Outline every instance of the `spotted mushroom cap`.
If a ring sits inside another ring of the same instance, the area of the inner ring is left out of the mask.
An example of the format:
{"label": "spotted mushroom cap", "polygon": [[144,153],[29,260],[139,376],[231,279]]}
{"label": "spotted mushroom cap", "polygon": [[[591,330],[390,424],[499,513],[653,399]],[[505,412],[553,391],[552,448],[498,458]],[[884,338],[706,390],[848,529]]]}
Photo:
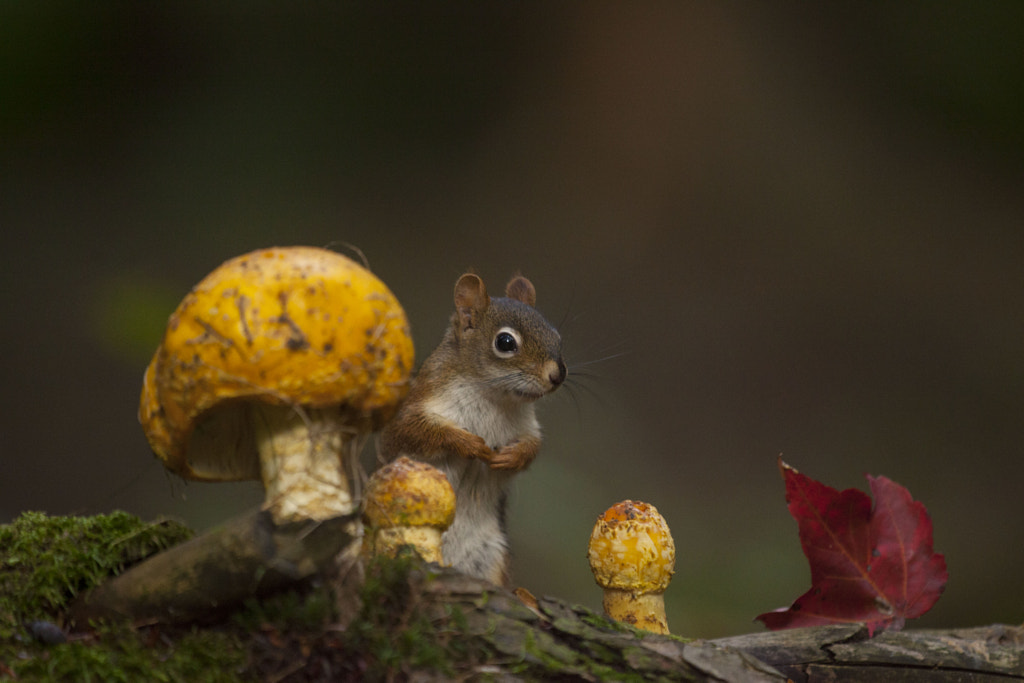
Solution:
{"label": "spotted mushroom cap", "polygon": [[172,314],[163,339],[145,373],[138,416],[152,448],[168,469],[188,478],[211,481],[260,478],[258,455],[246,424],[245,401],[324,408],[335,406],[355,421],[374,426],[389,418],[407,391],[413,360],[413,347],[405,313],[393,294],[376,276],[343,255],[310,246],[263,249],[228,260],[196,285]]}
{"label": "spotted mushroom cap", "polygon": [[364,502],[364,517],[368,526],[378,528],[398,526],[429,526],[443,529],[449,527],[455,516],[455,495],[451,485],[443,473],[431,465],[403,456],[376,471],[368,482]]}
{"label": "spotted mushroom cap", "polygon": [[600,516],[594,526],[589,544],[588,557],[597,583],[602,587],[642,593],[665,590],[674,572],[675,554],[674,543],[666,522],[653,505],[626,500],[611,507]]}

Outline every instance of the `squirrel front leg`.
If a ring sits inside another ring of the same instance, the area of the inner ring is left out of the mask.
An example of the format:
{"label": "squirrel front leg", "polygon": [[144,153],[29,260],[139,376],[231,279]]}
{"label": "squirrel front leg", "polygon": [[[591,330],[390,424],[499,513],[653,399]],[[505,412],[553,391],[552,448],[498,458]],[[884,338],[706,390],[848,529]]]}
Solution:
{"label": "squirrel front leg", "polygon": [[428,460],[435,459],[438,454],[445,453],[455,454],[468,459],[479,459],[489,463],[493,458],[495,453],[480,436],[463,429],[440,417],[420,411],[416,411],[402,416],[385,431],[382,444],[384,453],[391,457],[395,457],[400,453],[406,453]]}
{"label": "squirrel front leg", "polygon": [[519,471],[529,466],[539,453],[541,442],[540,436],[524,435],[518,439],[496,451],[488,461],[492,469],[497,469]]}

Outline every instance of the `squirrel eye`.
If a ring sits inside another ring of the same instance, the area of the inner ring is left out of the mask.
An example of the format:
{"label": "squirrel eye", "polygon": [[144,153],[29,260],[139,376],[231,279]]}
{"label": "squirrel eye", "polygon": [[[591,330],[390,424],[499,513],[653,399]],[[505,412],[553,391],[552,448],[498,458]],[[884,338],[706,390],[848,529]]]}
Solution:
{"label": "squirrel eye", "polygon": [[519,347],[519,341],[516,334],[510,328],[502,328],[497,334],[494,339],[494,349],[497,356],[504,358],[510,357],[518,351]]}

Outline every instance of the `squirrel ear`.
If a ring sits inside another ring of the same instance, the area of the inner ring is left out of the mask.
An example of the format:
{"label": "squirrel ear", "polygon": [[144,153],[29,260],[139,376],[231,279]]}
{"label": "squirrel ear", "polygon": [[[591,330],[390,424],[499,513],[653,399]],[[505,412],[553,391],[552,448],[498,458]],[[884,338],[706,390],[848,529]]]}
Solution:
{"label": "squirrel ear", "polygon": [[460,277],[455,286],[454,300],[460,325],[460,331],[479,327],[480,319],[486,311],[490,302],[484,283],[480,277],[472,273],[466,273]]}
{"label": "squirrel ear", "polygon": [[529,280],[521,275],[517,275],[510,280],[506,287],[506,296],[513,299],[523,302],[532,307],[536,304],[536,295],[535,288]]}

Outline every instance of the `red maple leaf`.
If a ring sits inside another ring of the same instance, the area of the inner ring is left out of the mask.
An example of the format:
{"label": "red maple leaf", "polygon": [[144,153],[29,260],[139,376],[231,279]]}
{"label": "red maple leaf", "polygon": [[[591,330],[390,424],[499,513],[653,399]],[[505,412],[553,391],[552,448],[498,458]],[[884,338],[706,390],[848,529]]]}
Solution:
{"label": "red maple leaf", "polygon": [[923,504],[913,500],[908,490],[885,477],[867,476],[875,501],[874,510],[868,495],[856,489],[838,491],[806,476],[784,463],[780,458],[779,463],[786,485],[786,499],[791,514],[798,523],[801,545],[810,565],[812,588],[787,607],[757,616],[771,630],[836,623],[859,622],[866,624],[870,636],[880,629],[901,629],[906,619],[922,616],[935,604],[944,588],[948,577],[944,556],[933,551],[932,523]]}

